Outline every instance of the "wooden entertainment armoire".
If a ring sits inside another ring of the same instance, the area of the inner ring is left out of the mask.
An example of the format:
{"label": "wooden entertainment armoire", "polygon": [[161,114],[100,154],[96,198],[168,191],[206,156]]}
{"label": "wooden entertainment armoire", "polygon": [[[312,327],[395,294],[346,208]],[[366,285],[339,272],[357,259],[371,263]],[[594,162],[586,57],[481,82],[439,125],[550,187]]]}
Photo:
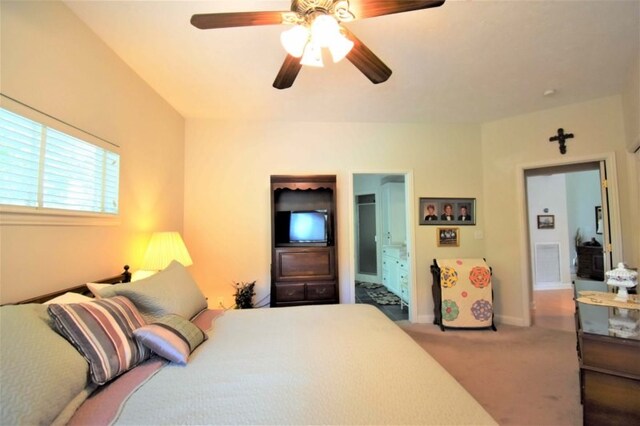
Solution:
{"label": "wooden entertainment armoire", "polygon": [[[276,307],[311,304],[327,304],[339,302],[336,232],[337,227],[336,214],[336,175],[315,175],[305,176],[277,175],[271,177],[271,226],[272,230],[271,287],[270,307]],[[319,212],[325,218],[324,241],[312,242],[293,242],[288,240],[289,230],[289,221],[281,219],[293,212]]]}

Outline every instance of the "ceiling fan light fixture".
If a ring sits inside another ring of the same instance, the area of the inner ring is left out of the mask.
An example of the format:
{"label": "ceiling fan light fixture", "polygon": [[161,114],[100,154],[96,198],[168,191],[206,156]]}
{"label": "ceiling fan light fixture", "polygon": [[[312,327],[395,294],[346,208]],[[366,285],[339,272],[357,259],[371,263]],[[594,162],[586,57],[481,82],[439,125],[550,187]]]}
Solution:
{"label": "ceiling fan light fixture", "polygon": [[309,29],[305,26],[301,25],[295,25],[295,26],[281,33],[281,43],[288,54],[298,58],[302,56],[305,50],[305,47],[309,41],[310,33]]}
{"label": "ceiling fan light fixture", "polygon": [[311,35],[313,40],[321,47],[329,47],[333,44],[335,39],[340,36],[340,27],[336,19],[329,15],[321,14],[316,16],[311,25]]}
{"label": "ceiling fan light fixture", "polygon": [[304,50],[300,63],[302,65],[317,67],[323,67],[322,54],[322,48],[313,40],[309,41]]}
{"label": "ceiling fan light fixture", "polygon": [[336,63],[343,59],[350,52],[354,45],[354,42],[350,40],[343,35],[341,35],[335,39],[329,47],[330,52],[334,63]]}

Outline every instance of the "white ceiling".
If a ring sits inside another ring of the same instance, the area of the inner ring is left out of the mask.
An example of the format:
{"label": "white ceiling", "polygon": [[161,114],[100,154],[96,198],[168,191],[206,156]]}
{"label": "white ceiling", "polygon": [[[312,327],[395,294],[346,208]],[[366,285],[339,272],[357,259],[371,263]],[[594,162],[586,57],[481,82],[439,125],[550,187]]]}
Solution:
{"label": "white ceiling", "polygon": [[[207,30],[198,30],[189,23],[191,15],[198,13],[265,10],[289,10],[290,1],[246,0],[214,0],[210,1],[64,1],[68,6],[137,73],[181,114],[189,118],[341,122],[482,122],[619,93],[640,51],[640,0],[546,1],[449,0],[442,7],[356,21],[345,25],[394,71],[388,82],[374,85],[347,60],[318,69],[303,67],[291,89],[276,90],[271,86],[285,56],[278,36],[286,27],[281,25]],[[556,95],[544,97],[543,91],[555,88]]]}

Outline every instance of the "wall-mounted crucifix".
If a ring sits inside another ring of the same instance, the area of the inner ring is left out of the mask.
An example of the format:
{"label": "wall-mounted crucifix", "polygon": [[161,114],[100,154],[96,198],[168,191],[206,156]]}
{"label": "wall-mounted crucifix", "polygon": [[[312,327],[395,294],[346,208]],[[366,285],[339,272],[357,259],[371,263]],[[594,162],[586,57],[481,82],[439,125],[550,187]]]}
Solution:
{"label": "wall-mounted crucifix", "polygon": [[557,135],[554,136],[549,139],[550,142],[556,142],[556,140],[559,144],[559,149],[561,154],[565,154],[566,152],[566,148],[565,141],[568,139],[574,138],[574,135],[571,133],[564,133],[564,131],[561,127],[557,131]]}

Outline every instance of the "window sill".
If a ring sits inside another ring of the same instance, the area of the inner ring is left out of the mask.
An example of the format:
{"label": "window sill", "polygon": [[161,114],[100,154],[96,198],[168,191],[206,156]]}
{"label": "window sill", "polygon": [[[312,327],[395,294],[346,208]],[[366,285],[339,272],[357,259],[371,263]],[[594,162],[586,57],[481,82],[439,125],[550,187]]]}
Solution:
{"label": "window sill", "polygon": [[120,224],[120,219],[118,215],[90,213],[91,212],[64,211],[53,209],[40,209],[34,210],[30,208],[23,209],[18,207],[14,208],[8,207],[2,207],[0,210],[0,226],[114,226]]}

